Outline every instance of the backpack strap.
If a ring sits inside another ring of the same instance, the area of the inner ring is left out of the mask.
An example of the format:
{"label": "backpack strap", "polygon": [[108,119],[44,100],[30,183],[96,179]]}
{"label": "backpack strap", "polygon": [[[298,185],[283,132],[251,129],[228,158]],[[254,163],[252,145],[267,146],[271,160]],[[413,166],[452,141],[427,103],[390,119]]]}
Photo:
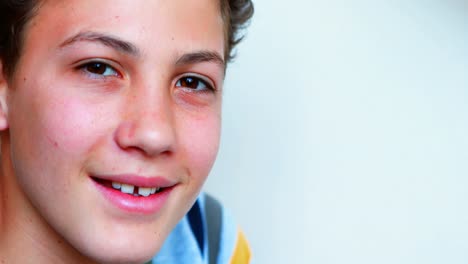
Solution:
{"label": "backpack strap", "polygon": [[216,199],[209,195],[205,193],[205,214],[207,226],[208,242],[209,264],[216,264],[219,252],[220,246],[220,237],[222,225],[222,207],[220,203]]}

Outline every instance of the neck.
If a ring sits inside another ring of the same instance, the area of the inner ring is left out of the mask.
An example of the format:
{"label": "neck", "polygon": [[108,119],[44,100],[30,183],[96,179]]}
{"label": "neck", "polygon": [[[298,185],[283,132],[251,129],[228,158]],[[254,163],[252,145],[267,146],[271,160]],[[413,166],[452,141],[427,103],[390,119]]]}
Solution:
{"label": "neck", "polygon": [[10,144],[8,132],[3,132],[0,140],[1,144],[0,165],[0,263],[30,263],[33,259],[35,263],[92,263],[80,254],[54,230],[50,226],[31,203],[20,186],[14,171],[10,154]]}

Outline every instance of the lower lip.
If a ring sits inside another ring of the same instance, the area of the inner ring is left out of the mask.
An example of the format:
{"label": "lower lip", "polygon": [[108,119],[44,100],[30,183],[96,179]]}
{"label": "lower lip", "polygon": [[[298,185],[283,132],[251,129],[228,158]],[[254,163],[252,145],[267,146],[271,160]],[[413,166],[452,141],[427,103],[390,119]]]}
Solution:
{"label": "lower lip", "polygon": [[98,190],[114,205],[118,208],[122,210],[130,213],[147,214],[147,215],[152,214],[159,212],[166,202],[169,195],[175,186],[165,188],[162,192],[156,193],[146,197],[142,196],[135,196],[128,194],[123,193],[119,190],[114,189],[103,185],[95,181],[93,181]]}

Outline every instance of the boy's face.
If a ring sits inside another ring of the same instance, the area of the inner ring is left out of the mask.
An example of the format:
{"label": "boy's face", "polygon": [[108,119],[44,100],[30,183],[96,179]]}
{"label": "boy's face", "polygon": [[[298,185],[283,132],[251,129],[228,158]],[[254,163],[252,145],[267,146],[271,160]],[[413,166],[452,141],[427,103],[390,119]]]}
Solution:
{"label": "boy's face", "polygon": [[[20,189],[32,205],[30,214],[46,225],[44,241],[56,237],[62,237],[74,248],[95,260],[129,262],[145,260],[157,251],[170,231],[193,204],[214,162],[218,147],[220,128],[221,92],[224,70],[223,58],[224,50],[223,25],[218,0],[79,0],[57,1],[45,0],[27,28],[21,57],[7,91],[7,115],[11,164]],[[123,193],[132,191],[132,186],[117,187],[123,183],[134,186],[133,193],[142,192],[140,196]],[[160,192],[145,197],[155,187],[164,187]]]}

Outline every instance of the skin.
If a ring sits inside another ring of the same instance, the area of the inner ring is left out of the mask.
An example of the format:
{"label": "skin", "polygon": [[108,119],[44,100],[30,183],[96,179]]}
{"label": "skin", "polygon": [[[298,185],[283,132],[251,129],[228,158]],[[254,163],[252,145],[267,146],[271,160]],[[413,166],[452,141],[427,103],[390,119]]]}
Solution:
{"label": "skin", "polygon": [[[5,263],[29,263],[33,258],[35,263],[144,263],[157,252],[172,229],[193,204],[214,162],[218,148],[220,131],[221,93],[224,74],[224,63],[211,56],[187,56],[187,54],[219,54],[222,61],[224,52],[223,24],[217,0],[104,0],[98,1],[86,0],[50,1],[43,2],[37,14],[27,26],[22,54],[13,77],[0,76],[1,173],[0,180],[0,259]],[[147,177],[162,176],[177,184],[160,211],[149,215],[124,211],[108,201],[96,188],[90,175],[131,173]],[[95,39],[96,33],[118,39],[132,45],[134,49],[130,50]],[[82,65],[98,59],[112,67],[97,68],[95,64]],[[187,84],[187,74],[204,81]],[[73,37],[84,32],[81,37]]]}

